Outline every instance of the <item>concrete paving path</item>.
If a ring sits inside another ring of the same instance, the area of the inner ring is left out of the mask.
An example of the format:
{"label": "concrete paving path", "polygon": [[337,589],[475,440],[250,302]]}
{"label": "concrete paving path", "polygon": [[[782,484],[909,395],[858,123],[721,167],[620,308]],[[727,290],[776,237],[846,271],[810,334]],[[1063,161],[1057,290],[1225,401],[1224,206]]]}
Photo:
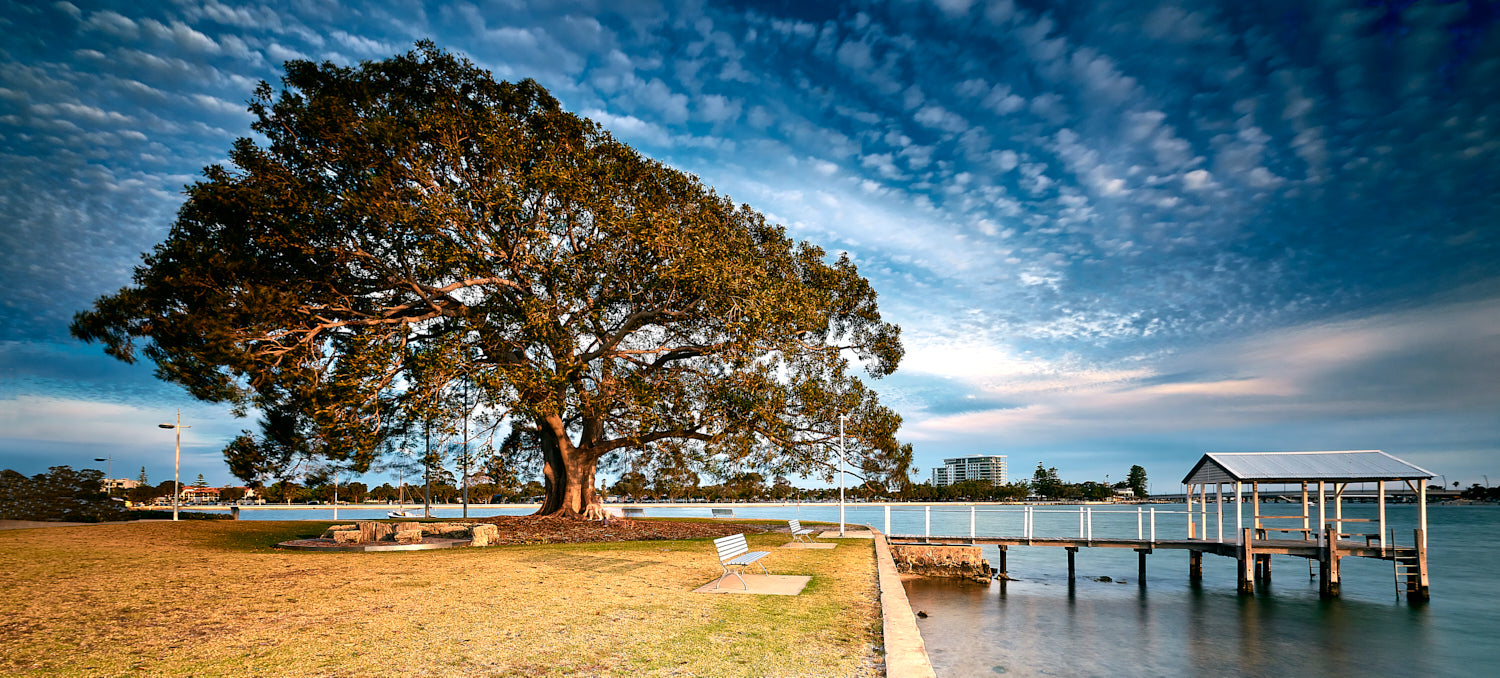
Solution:
{"label": "concrete paving path", "polygon": [[779,548],[798,549],[831,549],[836,548],[837,544],[831,543],[815,542],[811,543],[803,542],[788,542]]}
{"label": "concrete paving path", "polygon": [[[810,581],[811,576],[761,575],[753,575],[743,575],[745,585],[742,589],[740,580],[732,575],[709,583],[695,590],[694,593],[731,594],[785,595],[790,596],[799,595]],[[714,588],[717,582],[719,588]]]}

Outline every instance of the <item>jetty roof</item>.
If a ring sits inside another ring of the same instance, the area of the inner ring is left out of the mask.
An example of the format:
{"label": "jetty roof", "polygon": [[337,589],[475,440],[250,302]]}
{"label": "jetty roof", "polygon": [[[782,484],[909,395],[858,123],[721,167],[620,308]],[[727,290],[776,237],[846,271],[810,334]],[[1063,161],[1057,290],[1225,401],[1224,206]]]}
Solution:
{"label": "jetty roof", "polygon": [[1428,479],[1436,475],[1379,450],[1280,452],[1211,453],[1204,455],[1183,480],[1184,484],[1248,482],[1289,483],[1307,481],[1361,482],[1366,481]]}

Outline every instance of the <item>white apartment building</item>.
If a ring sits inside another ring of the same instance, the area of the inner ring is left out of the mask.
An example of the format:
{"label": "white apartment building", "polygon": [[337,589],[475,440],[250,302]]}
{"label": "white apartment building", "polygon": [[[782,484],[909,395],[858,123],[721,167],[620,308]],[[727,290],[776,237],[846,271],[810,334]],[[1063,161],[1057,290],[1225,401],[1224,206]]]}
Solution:
{"label": "white apartment building", "polygon": [[944,466],[932,468],[932,485],[937,486],[944,486],[968,480],[988,480],[997,486],[1008,483],[1006,455],[969,455],[964,457],[944,459]]}

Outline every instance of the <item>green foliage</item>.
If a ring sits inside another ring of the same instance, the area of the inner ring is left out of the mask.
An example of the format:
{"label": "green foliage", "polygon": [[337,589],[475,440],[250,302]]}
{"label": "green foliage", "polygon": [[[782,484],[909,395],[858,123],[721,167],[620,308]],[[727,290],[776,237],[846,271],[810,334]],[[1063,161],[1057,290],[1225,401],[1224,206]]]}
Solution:
{"label": "green foliage", "polygon": [[220,490],[219,495],[220,501],[229,502],[234,502],[243,498],[247,491],[238,487],[225,487]]}
{"label": "green foliage", "polygon": [[1050,498],[1066,498],[1067,493],[1067,487],[1062,481],[1055,467],[1047,468],[1039,461],[1031,482],[1031,490],[1038,496]]}
{"label": "green foliage", "polygon": [[644,494],[648,487],[648,481],[643,473],[632,471],[621,474],[619,480],[610,488],[614,494],[629,498],[633,501],[638,500]]}
{"label": "green foliage", "polygon": [[421,42],[413,52],[352,67],[288,61],[279,95],[263,82],[251,103],[252,128],[265,143],[240,138],[229,153],[230,167],[213,166],[191,187],[169,235],[136,269],[133,283],[74,318],[73,334],[128,362],[142,354],[157,365],[157,374],[202,398],[264,413],[260,434],[246,432],[224,450],[234,475],[250,482],[289,475],[289,466],[320,457],[362,473],[417,423],[442,425],[449,436],[469,405],[514,417],[543,466],[549,494],[543,512],[597,515],[597,464],[633,449],[645,465],[686,465],[722,476],[742,469],[832,477],[839,415],[847,415],[852,468],[873,483],[905,479],[912,451],[894,439],[901,420],[848,370],[853,358],[876,379],[894,371],[902,355],[898,328],[881,320],[874,291],[849,259],[792,239],[748,206],[736,205],[690,176],[641,156],[587,119],[568,113],[536,82],[501,83],[463,59]]}
{"label": "green foliage", "polygon": [[999,485],[987,480],[967,480],[943,486],[936,486],[925,483],[910,486],[903,498],[914,501],[1016,501],[1024,499],[1030,492],[1029,486],[1023,482]]}
{"label": "green foliage", "polygon": [[1148,483],[1147,475],[1145,469],[1139,465],[1133,465],[1129,470],[1126,481],[1127,486],[1132,490],[1136,498],[1146,498],[1148,495],[1147,489]]}
{"label": "green foliage", "polygon": [[41,521],[52,520],[75,522],[96,522],[119,519],[127,513],[122,504],[111,500],[103,490],[103,472],[95,469],[74,470],[67,466],[54,466],[46,473],[28,477],[9,469],[0,472],[0,519]]}

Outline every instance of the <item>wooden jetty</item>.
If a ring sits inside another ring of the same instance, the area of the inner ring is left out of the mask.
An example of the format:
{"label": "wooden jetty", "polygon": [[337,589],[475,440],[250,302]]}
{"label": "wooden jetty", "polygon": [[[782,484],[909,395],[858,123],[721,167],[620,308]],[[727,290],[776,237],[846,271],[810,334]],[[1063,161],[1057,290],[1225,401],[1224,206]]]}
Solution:
{"label": "wooden jetty", "polygon": [[[1302,557],[1319,563],[1320,595],[1337,598],[1341,587],[1340,560],[1348,556],[1391,561],[1397,591],[1415,602],[1429,599],[1429,577],[1427,557],[1426,481],[1435,475],[1378,450],[1337,452],[1223,453],[1205,455],[1183,481],[1188,487],[1188,539],[1155,539],[1154,510],[1149,539],[1138,522],[1138,538],[1093,538],[1090,509],[1081,508],[1079,537],[1035,537],[1029,508],[1021,537],[975,536],[971,518],[970,536],[889,535],[890,543],[993,545],[1000,546],[999,572],[1006,573],[1006,549],[1011,546],[1061,547],[1067,550],[1069,581],[1074,580],[1074,556],[1080,548],[1128,548],[1138,552],[1139,579],[1144,582],[1147,556],[1156,550],[1188,550],[1190,580],[1201,580],[1203,554],[1232,557],[1238,561],[1238,592],[1253,595],[1256,581],[1270,581],[1272,554]],[[1413,532],[1412,546],[1398,546],[1386,527],[1385,498],[1387,482],[1404,482],[1418,498],[1418,526]],[[1300,486],[1301,510],[1297,515],[1262,515],[1258,496],[1262,484]],[[1373,520],[1342,517],[1342,495],[1351,483],[1377,483],[1378,517]],[[1226,538],[1224,531],[1224,487],[1233,486],[1236,529]],[[1208,485],[1215,485],[1216,534],[1209,538]],[[1242,510],[1244,485],[1249,485],[1254,512],[1247,526]],[[1375,522],[1376,532],[1346,532],[1346,524],[1366,524]],[[1316,482],[1316,529],[1314,525],[1308,484]],[[1327,514],[1327,491],[1331,486],[1333,498],[1332,517]],[[1199,498],[1196,517],[1192,499],[1195,487]]]}

